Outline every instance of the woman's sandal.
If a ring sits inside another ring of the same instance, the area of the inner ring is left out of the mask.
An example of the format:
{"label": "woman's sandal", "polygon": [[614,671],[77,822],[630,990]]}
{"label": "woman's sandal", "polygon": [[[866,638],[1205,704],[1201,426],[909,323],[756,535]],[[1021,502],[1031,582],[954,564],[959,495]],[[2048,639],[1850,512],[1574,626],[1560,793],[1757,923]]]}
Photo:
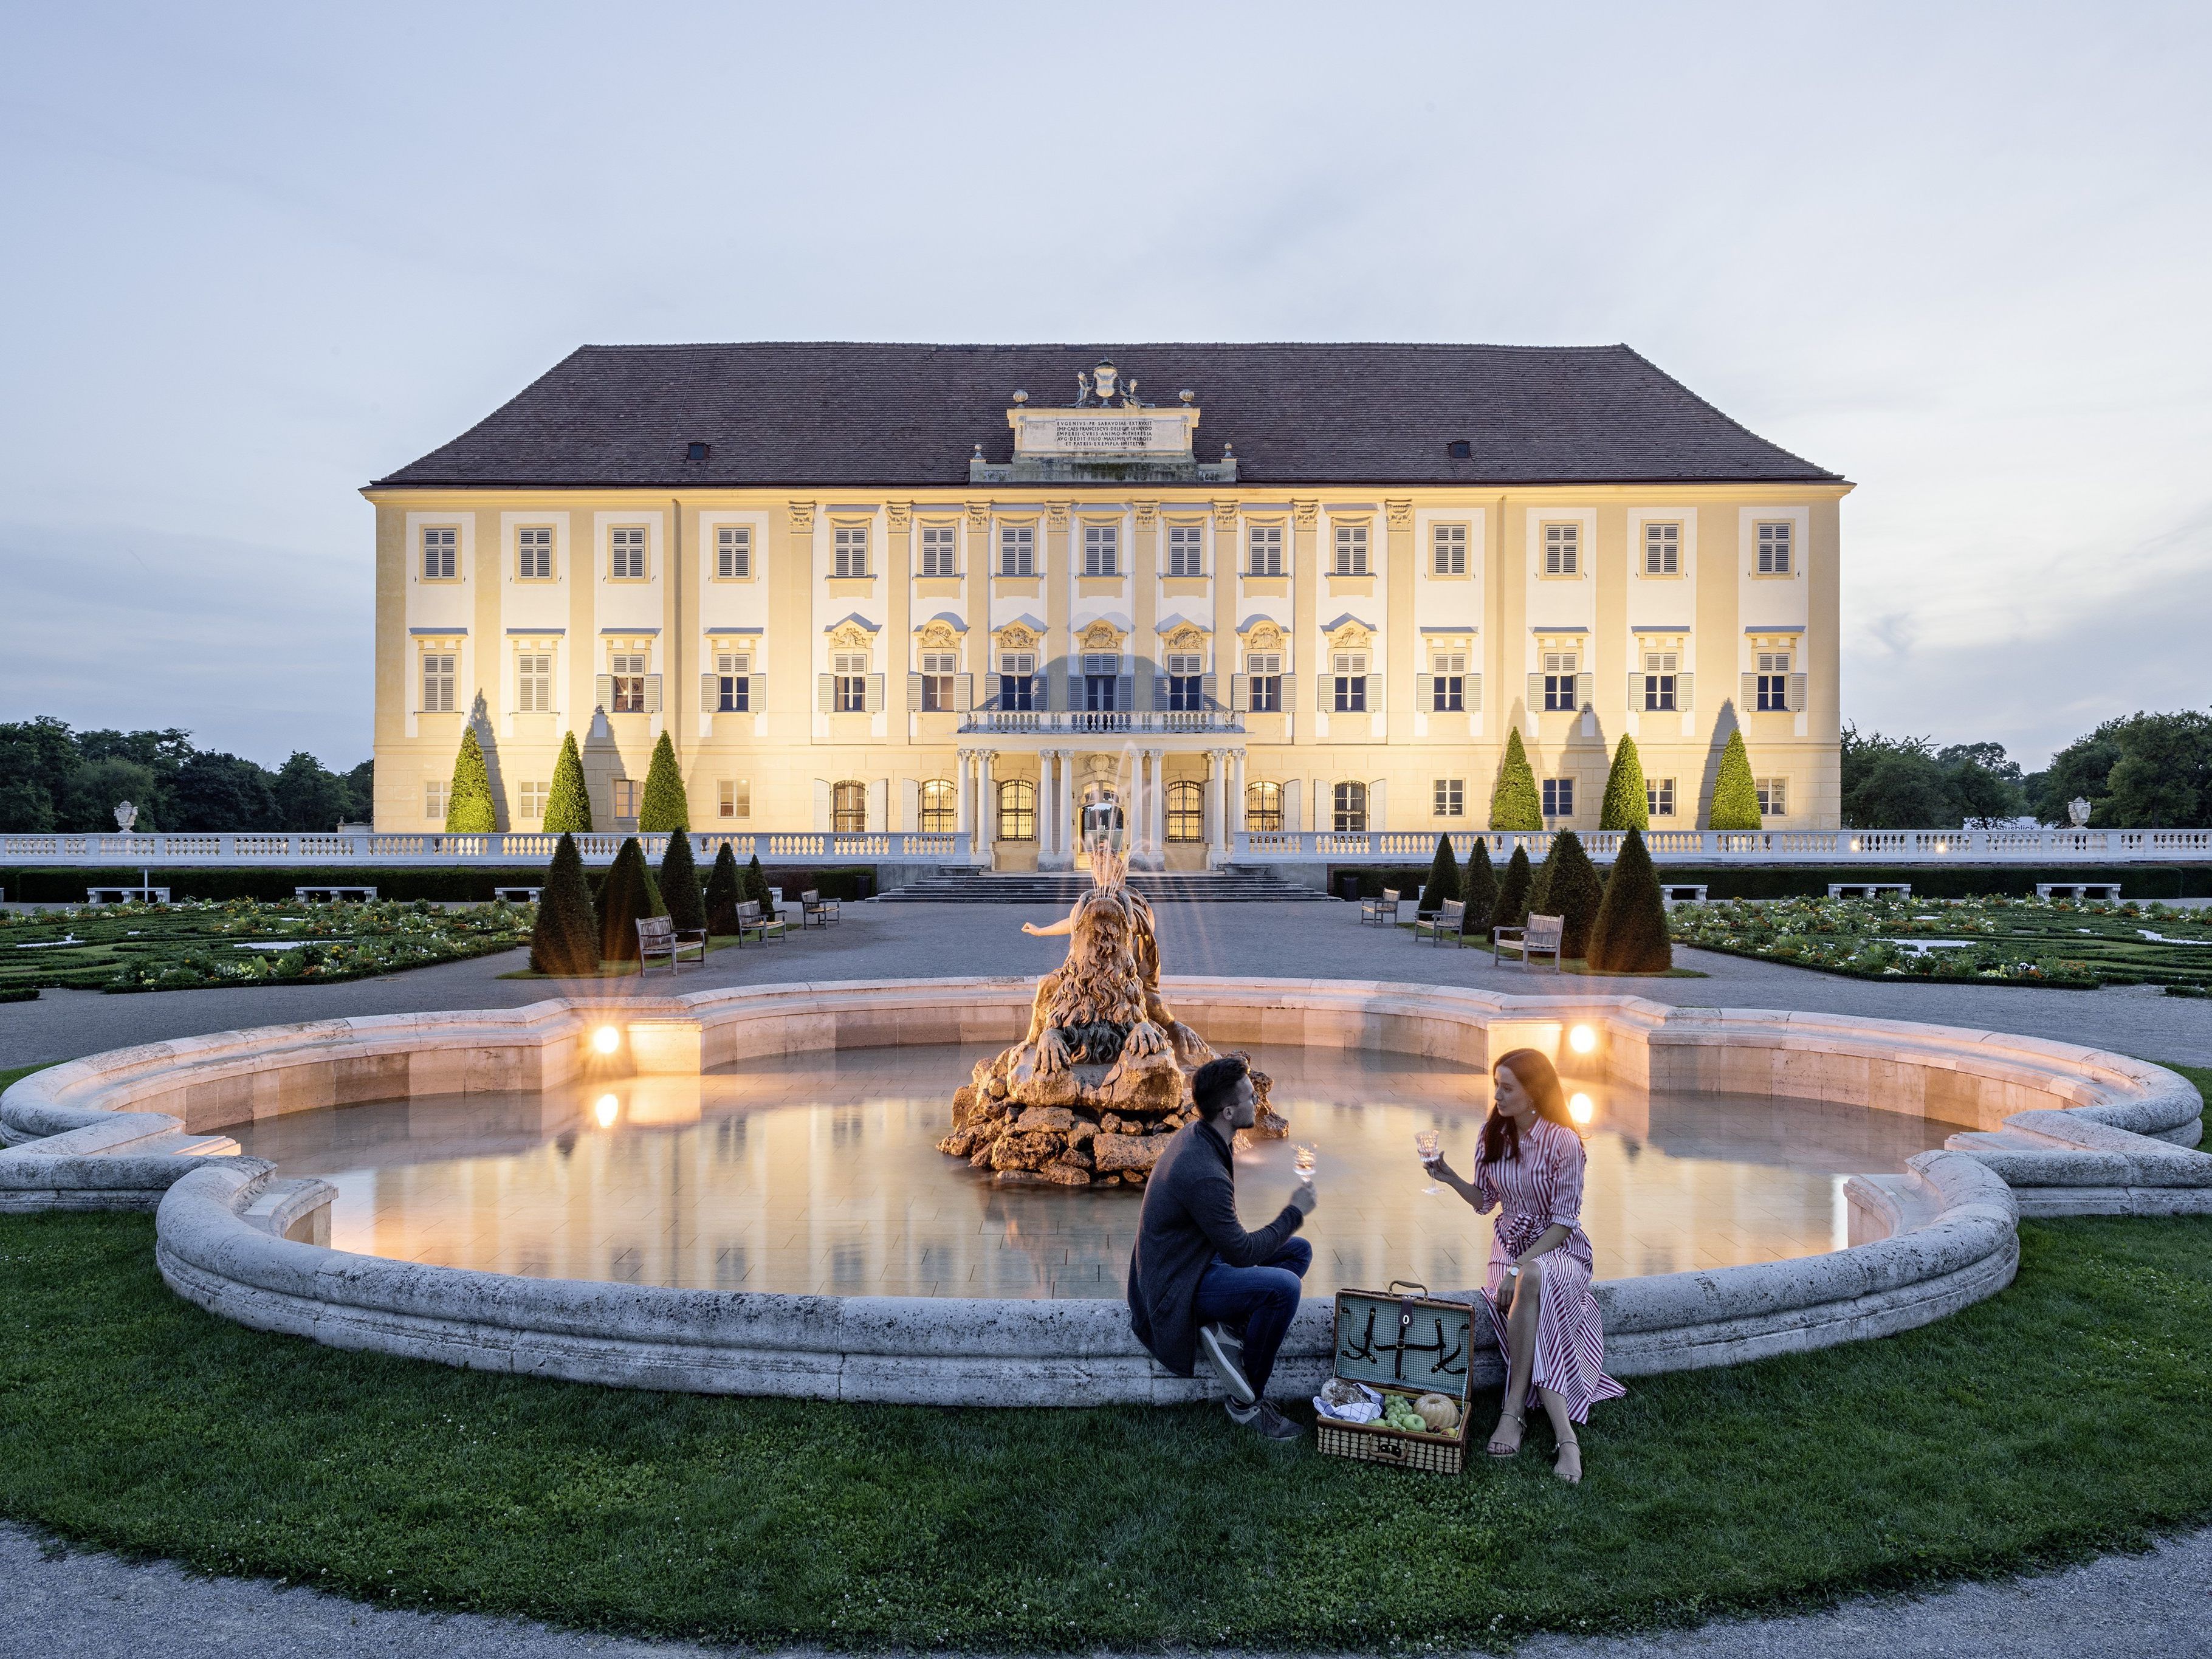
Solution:
{"label": "woman's sandal", "polygon": [[[1494,1460],[1505,1461],[1516,1455],[1521,1447],[1518,1441],[1510,1448],[1501,1449],[1495,1430],[1486,1447],[1486,1454]],[[1509,1421],[1525,1431],[1524,1416],[1501,1414],[1500,1424]]]}
{"label": "woman's sandal", "polygon": [[[1571,1437],[1559,1444],[1553,1471],[1555,1477],[1571,1485],[1579,1484],[1583,1474],[1578,1439]],[[1571,1453],[1573,1460],[1571,1473],[1566,1466]]]}

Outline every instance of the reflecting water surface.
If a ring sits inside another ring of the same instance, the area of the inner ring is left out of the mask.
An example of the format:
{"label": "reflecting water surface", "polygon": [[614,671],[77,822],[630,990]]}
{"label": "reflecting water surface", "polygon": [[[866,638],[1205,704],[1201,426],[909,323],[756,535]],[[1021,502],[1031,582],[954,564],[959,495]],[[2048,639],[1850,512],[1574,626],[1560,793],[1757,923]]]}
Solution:
{"label": "reflecting water surface", "polygon": [[[247,1152],[336,1184],[331,1242],[339,1249],[505,1273],[714,1289],[886,1295],[1120,1297],[1141,1195],[1126,1189],[1003,1188],[933,1149],[977,1054],[948,1047],[864,1050],[768,1059],[696,1079],[647,1079],[527,1094],[447,1096],[301,1113],[231,1130]],[[1570,1093],[1588,1097],[1589,1167],[1583,1216],[1601,1277],[1626,1277],[1819,1254],[1845,1243],[1844,1176],[1894,1170],[1957,1127],[1801,1100],[1655,1094],[1616,1085],[1571,1081]],[[1412,1279],[1441,1290],[1480,1282],[1491,1225],[1449,1191],[1425,1197],[1413,1136],[1435,1127],[1453,1168],[1468,1170],[1490,1092],[1487,1077],[1445,1061],[1335,1050],[1279,1049],[1258,1053],[1296,1141],[1317,1146],[1319,1206],[1304,1231],[1317,1251],[1310,1291]],[[1237,1158],[1239,1204],[1248,1226],[1271,1219],[1293,1185],[1291,1143],[1274,1140]]]}

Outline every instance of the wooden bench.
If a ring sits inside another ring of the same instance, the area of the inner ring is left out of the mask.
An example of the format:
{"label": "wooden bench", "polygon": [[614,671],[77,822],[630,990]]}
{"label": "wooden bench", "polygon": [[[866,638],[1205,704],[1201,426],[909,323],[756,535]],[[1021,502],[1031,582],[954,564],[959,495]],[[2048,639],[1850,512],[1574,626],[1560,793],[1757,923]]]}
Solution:
{"label": "wooden bench", "polygon": [[1401,894],[1398,890],[1384,889],[1379,899],[1362,900],[1360,918],[1361,925],[1395,926]]}
{"label": "wooden bench", "polygon": [[1530,915],[1525,927],[1503,927],[1495,930],[1492,936],[1494,966],[1499,962],[1499,947],[1509,943],[1519,947],[1518,963],[1526,969],[1532,966],[1532,957],[1547,952],[1553,957],[1555,970],[1563,971],[1561,951],[1564,927],[1564,916]]}
{"label": "wooden bench", "polygon": [[677,930],[668,916],[640,919],[636,923],[641,961],[641,977],[648,969],[651,961],[659,956],[667,957],[672,975],[678,973],[684,949],[696,947],[698,954],[696,960],[702,964],[706,961],[707,935],[704,929]]}
{"label": "wooden bench", "polygon": [[824,927],[842,920],[840,900],[823,899],[817,890],[808,890],[800,894],[801,926],[812,925]]}
{"label": "wooden bench", "polygon": [[1443,903],[1440,914],[1434,917],[1417,918],[1413,929],[1417,940],[1425,931],[1439,946],[1448,937],[1458,947],[1463,947],[1466,942],[1468,921],[1466,904],[1462,901],[1446,900]]}
{"label": "wooden bench", "polygon": [[781,941],[787,936],[787,924],[781,918],[765,918],[758,901],[745,901],[737,905],[738,938],[740,949],[748,933],[763,940],[771,939]]}

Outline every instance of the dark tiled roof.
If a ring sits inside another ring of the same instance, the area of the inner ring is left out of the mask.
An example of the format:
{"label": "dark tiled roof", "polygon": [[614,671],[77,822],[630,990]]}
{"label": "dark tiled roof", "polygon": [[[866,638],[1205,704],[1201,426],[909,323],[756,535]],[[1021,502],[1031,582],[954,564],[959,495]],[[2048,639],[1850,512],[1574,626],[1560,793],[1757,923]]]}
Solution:
{"label": "dark tiled roof", "polygon": [[[1347,343],[984,345],[760,343],[580,348],[473,428],[377,483],[387,485],[842,486],[965,487],[974,444],[993,462],[1008,459],[1012,438],[1004,416],[1017,387],[1042,408],[1073,403],[1077,373],[1109,356],[1147,403],[1172,406],[1182,387],[1197,392],[1200,459],[1213,461],[1232,443],[1243,484],[1832,481],[1834,475],[1751,434],[1625,345],[1581,348]],[[685,459],[690,441],[711,445],[706,461]],[[1449,443],[1468,440],[1471,459],[1451,459]]]}

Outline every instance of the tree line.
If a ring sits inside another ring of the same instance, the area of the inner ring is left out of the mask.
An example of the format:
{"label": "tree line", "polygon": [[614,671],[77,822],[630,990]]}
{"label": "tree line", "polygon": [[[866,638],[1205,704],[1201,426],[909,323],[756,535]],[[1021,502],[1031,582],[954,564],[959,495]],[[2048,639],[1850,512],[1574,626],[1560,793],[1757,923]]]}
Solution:
{"label": "tree line", "polygon": [[2027,817],[2051,826],[2069,823],[2068,804],[2079,798],[2090,803],[2089,824],[2102,828],[2212,828],[2212,714],[2186,710],[2171,714],[2140,713],[2108,720],[2057,752],[2044,770],[2027,774],[1995,742],[1942,745],[1927,738],[1891,738],[1844,726],[1841,752],[1841,814],[1845,826],[1865,829],[1988,828]]}
{"label": "tree line", "polygon": [[366,760],[345,773],[333,773],[313,755],[298,750],[274,771],[241,756],[195,747],[185,729],[76,731],[59,720],[42,715],[24,722],[0,723],[0,832],[115,831],[114,806],[126,799],[137,809],[134,828],[141,832],[330,831],[340,822],[367,822],[372,808],[372,762]]}

